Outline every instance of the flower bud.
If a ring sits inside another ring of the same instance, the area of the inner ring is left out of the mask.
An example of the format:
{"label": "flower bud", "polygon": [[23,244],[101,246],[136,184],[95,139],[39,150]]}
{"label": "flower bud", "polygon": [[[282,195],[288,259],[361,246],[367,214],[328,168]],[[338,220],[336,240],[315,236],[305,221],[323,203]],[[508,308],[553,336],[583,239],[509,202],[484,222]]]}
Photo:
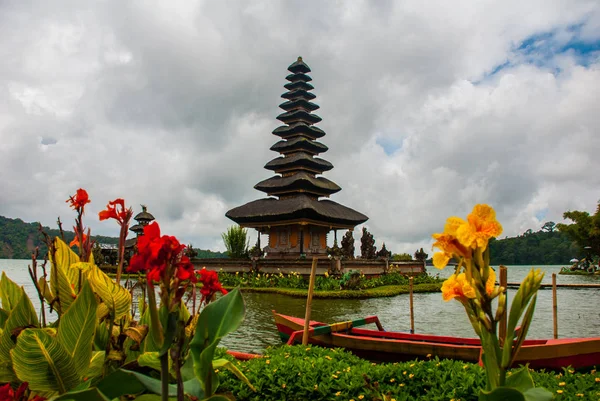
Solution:
{"label": "flower bud", "polygon": [[499,321],[501,320],[506,308],[506,295],[503,291],[499,293],[498,298],[498,306],[496,311],[495,320],[495,321]]}

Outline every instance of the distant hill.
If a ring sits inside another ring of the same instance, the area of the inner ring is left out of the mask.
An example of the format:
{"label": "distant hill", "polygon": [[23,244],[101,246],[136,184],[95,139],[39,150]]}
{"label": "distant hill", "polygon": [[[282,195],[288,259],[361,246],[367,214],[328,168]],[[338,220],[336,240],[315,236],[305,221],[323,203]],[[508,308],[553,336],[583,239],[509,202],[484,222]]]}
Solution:
{"label": "distant hill", "polygon": [[[19,219],[13,219],[0,216],[0,258],[13,259],[29,259],[33,250],[39,246],[41,259],[47,254],[47,248],[43,241],[43,237],[39,230],[39,223],[27,223]],[[93,240],[99,243],[110,244],[118,244],[119,239],[115,237],[99,236],[92,236]],[[59,229],[52,229],[43,226],[43,230],[52,238],[60,235]],[[68,243],[72,241],[74,237],[74,232],[64,230],[64,240]]]}
{"label": "distant hill", "polygon": [[[13,219],[0,216],[0,259],[30,259],[32,251],[39,246],[41,259],[47,254],[47,248],[43,241],[43,237],[39,230],[39,223],[27,223],[20,219]],[[226,252],[214,252],[209,250],[195,249],[199,258],[227,258]],[[92,235],[92,239],[98,243],[118,245],[119,240],[117,237],[99,236]],[[61,236],[59,230],[43,226],[43,230],[52,238],[56,236]],[[64,230],[64,240],[69,243],[74,239],[74,232]]]}
{"label": "distant hill", "polygon": [[527,230],[524,234],[515,237],[500,239],[493,239],[489,242],[491,257],[490,264],[495,265],[503,264],[508,265],[568,265],[571,258],[578,258],[582,255],[582,251],[577,244],[572,241],[566,234],[558,231],[537,231]]}

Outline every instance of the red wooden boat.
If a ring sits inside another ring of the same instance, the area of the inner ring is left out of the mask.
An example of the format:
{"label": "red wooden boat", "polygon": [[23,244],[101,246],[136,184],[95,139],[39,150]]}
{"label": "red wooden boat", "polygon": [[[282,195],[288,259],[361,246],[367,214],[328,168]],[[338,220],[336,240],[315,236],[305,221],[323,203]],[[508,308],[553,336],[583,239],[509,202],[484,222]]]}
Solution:
{"label": "red wooden boat", "polygon": [[[453,359],[476,363],[480,360],[481,347],[479,339],[385,331],[376,316],[370,316],[360,320],[328,324],[310,320],[309,343],[325,347],[344,348],[358,356],[375,361],[402,361],[418,359],[426,359],[437,356],[441,359]],[[600,337],[590,338],[555,339],[545,340],[525,340],[512,366],[528,363],[531,368],[559,370],[563,367],[571,366],[576,369],[600,366]],[[273,311],[276,325],[282,341],[290,345],[302,342],[304,319],[285,315]],[[371,323],[377,326],[376,330],[356,327]]]}

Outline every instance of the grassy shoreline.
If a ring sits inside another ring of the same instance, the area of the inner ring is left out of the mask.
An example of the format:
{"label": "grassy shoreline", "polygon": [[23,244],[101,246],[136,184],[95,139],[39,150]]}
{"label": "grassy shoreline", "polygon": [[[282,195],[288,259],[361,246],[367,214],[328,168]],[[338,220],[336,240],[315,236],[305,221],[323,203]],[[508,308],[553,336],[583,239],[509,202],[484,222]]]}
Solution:
{"label": "grassy shoreline", "polygon": [[[314,291],[313,298],[320,299],[363,299],[370,298],[389,297],[409,293],[409,285],[387,285],[370,289],[352,290],[318,291]],[[307,289],[297,289],[273,287],[240,287],[241,292],[270,293],[284,295],[299,298],[306,298],[308,293]],[[427,284],[417,284],[413,286],[413,293],[424,293],[439,292],[441,288],[442,283],[431,283]],[[228,290],[234,287],[226,287]]]}

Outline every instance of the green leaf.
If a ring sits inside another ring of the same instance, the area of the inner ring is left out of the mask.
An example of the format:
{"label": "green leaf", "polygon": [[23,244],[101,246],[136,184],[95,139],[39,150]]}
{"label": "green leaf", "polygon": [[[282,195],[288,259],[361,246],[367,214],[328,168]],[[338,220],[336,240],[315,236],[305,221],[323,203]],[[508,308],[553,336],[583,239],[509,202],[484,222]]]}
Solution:
{"label": "green leaf", "polygon": [[553,399],[553,394],[546,389],[541,387],[532,388],[524,392],[525,400],[528,401],[549,401]]}
{"label": "green leaf", "polygon": [[89,274],[89,280],[95,293],[101,298],[113,315],[113,319],[116,320],[129,312],[131,304],[131,295],[127,289],[119,285],[109,277],[96,266],[93,266]]}
{"label": "green leaf", "polygon": [[96,388],[93,388],[77,391],[68,392],[57,398],[53,399],[53,401],[109,401],[111,400]]}
{"label": "green leaf", "polygon": [[506,387],[514,388],[522,392],[524,392],[534,387],[534,383],[528,368],[529,367],[525,366],[515,370],[512,370],[512,374],[506,378]]}
{"label": "green leaf", "polygon": [[61,394],[77,386],[80,382],[80,377],[77,373],[72,360],[69,354],[59,341],[51,336],[44,329],[26,329],[19,336],[15,347],[11,352],[13,363],[13,368],[19,380],[29,383],[30,390],[39,391],[57,391]]}
{"label": "green leaf", "polygon": [[245,375],[230,361],[226,359],[220,359],[216,360],[213,360],[213,369],[220,369],[224,368],[228,370],[233,373],[236,377],[246,384],[254,391],[257,391]]}
{"label": "green leaf", "polygon": [[0,280],[0,298],[2,302],[2,308],[9,312],[15,307],[19,300],[21,295],[21,287],[8,278],[3,270]]}
{"label": "green leaf", "polygon": [[[161,370],[161,365],[158,352],[146,352],[142,354],[137,358],[138,365],[144,367],[149,367],[160,372]],[[169,357],[169,362],[171,365],[171,360]]]}
{"label": "green leaf", "polygon": [[96,312],[98,303],[89,285],[86,280],[76,300],[72,304],[62,317],[58,328],[57,339],[67,351],[72,359],[77,374],[82,377],[86,374],[90,363],[92,352],[92,345],[94,338],[97,323]]}
{"label": "green leaf", "polygon": [[15,343],[13,336],[14,331],[24,328],[35,327],[39,325],[36,313],[30,300],[25,293],[25,292],[22,288],[20,289],[21,295],[18,301],[10,313],[8,318],[5,323],[2,333],[0,336],[0,361],[10,361],[10,350],[14,347]]}
{"label": "green leaf", "polygon": [[131,395],[138,394],[144,391],[145,387],[133,376],[122,369],[118,369],[99,381],[96,386],[100,392],[102,392],[105,396],[111,400],[125,395]]}
{"label": "green leaf", "polygon": [[227,334],[237,329],[243,321],[245,312],[243,299],[237,287],[226,295],[207,305],[200,314],[196,328],[195,334],[190,344],[191,353],[194,363],[194,372],[202,387],[207,396],[211,396],[215,392],[218,385],[218,377],[214,372],[212,365],[215,350],[220,340]]}
{"label": "green leaf", "polygon": [[103,368],[105,359],[105,351],[94,351],[91,359],[89,367],[84,377],[86,379],[89,381],[101,376],[103,372]]}
{"label": "green leaf", "polygon": [[490,392],[480,390],[479,401],[524,401],[526,400],[523,394],[518,390],[512,388],[506,387],[498,387]]}
{"label": "green leaf", "polygon": [[0,328],[3,328],[9,316],[9,312],[3,309],[0,309]]}

